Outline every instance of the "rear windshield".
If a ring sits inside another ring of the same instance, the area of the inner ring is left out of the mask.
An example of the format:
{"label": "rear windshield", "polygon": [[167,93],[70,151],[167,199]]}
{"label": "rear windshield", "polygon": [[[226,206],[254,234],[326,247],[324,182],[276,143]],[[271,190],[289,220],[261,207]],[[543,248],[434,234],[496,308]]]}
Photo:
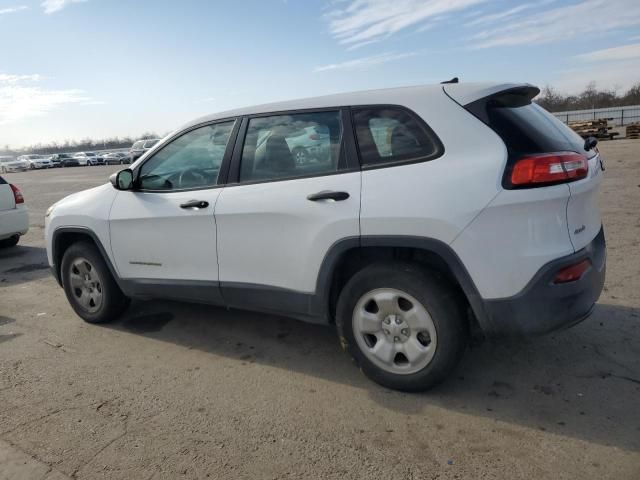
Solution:
{"label": "rear windshield", "polygon": [[516,158],[528,154],[534,154],[565,151],[571,151],[591,156],[596,153],[593,149],[587,152],[584,148],[585,140],[555,117],[541,107],[531,102],[530,95],[508,93],[508,92],[472,103],[467,108],[497,133],[503,140],[507,148],[510,158]]}

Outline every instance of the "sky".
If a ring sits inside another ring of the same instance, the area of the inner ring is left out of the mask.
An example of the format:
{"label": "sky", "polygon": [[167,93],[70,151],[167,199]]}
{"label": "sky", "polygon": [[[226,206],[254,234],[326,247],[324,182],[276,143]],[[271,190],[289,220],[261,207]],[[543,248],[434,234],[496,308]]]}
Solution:
{"label": "sky", "polygon": [[279,100],[365,89],[436,83],[457,76],[463,81],[524,81],[541,86],[549,84],[566,93],[580,92],[591,80],[600,88],[618,88],[621,92],[640,81],[640,0],[160,0],[0,0],[0,146],[21,147],[38,143],[118,136],[137,136],[149,131],[164,134],[199,116],[228,109]]}

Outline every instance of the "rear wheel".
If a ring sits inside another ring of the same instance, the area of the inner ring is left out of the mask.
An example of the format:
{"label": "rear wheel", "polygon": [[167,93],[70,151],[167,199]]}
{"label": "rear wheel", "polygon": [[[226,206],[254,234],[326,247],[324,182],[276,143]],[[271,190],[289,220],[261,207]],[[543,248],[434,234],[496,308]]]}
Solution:
{"label": "rear wheel", "polygon": [[94,245],[88,242],[78,242],[69,247],[64,254],[61,267],[61,277],[66,296],[72,307],[79,316],[89,323],[103,323],[116,319],[128,306],[129,301],[119,288],[101,255]]}
{"label": "rear wheel", "polygon": [[15,235],[6,239],[0,240],[0,248],[7,248],[12,247],[18,244],[20,236],[19,235]]}
{"label": "rear wheel", "polygon": [[445,379],[454,368],[464,353],[468,336],[464,307],[453,289],[443,280],[431,273],[411,264],[396,263],[392,264],[374,264],[355,274],[348,282],[339,296],[336,314],[336,320],[342,343],[369,378],[386,387],[406,391],[421,391],[429,389]]}

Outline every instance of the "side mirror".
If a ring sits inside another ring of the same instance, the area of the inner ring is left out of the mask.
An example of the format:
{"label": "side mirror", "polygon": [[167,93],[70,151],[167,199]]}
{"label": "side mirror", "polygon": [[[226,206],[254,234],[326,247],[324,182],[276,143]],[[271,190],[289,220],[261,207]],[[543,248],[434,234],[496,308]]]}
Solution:
{"label": "side mirror", "polygon": [[114,188],[118,190],[133,190],[133,173],[131,169],[125,169],[110,175],[110,181]]}

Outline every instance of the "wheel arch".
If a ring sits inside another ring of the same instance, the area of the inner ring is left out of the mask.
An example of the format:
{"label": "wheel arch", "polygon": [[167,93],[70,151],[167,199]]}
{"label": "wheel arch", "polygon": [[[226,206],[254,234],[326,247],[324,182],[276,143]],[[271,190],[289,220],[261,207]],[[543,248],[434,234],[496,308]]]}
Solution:
{"label": "wheel arch", "polygon": [[318,307],[323,311],[328,321],[333,324],[335,317],[335,308],[340,290],[353,275],[366,266],[377,261],[391,260],[416,261],[446,277],[452,284],[458,288],[468,303],[480,328],[486,332],[489,326],[484,302],[467,270],[460,259],[450,246],[443,242],[432,238],[407,236],[364,236],[345,239],[335,243],[330,249],[324,259],[318,275],[316,289],[318,300],[322,303]]}
{"label": "wheel arch", "polygon": [[53,264],[52,269],[55,277],[59,285],[62,286],[61,265],[63,256],[67,249],[73,244],[82,241],[87,241],[95,245],[108,267],[116,283],[120,286],[119,278],[110,258],[107,254],[106,250],[96,233],[86,227],[59,227],[54,232],[52,238],[52,256]]}

